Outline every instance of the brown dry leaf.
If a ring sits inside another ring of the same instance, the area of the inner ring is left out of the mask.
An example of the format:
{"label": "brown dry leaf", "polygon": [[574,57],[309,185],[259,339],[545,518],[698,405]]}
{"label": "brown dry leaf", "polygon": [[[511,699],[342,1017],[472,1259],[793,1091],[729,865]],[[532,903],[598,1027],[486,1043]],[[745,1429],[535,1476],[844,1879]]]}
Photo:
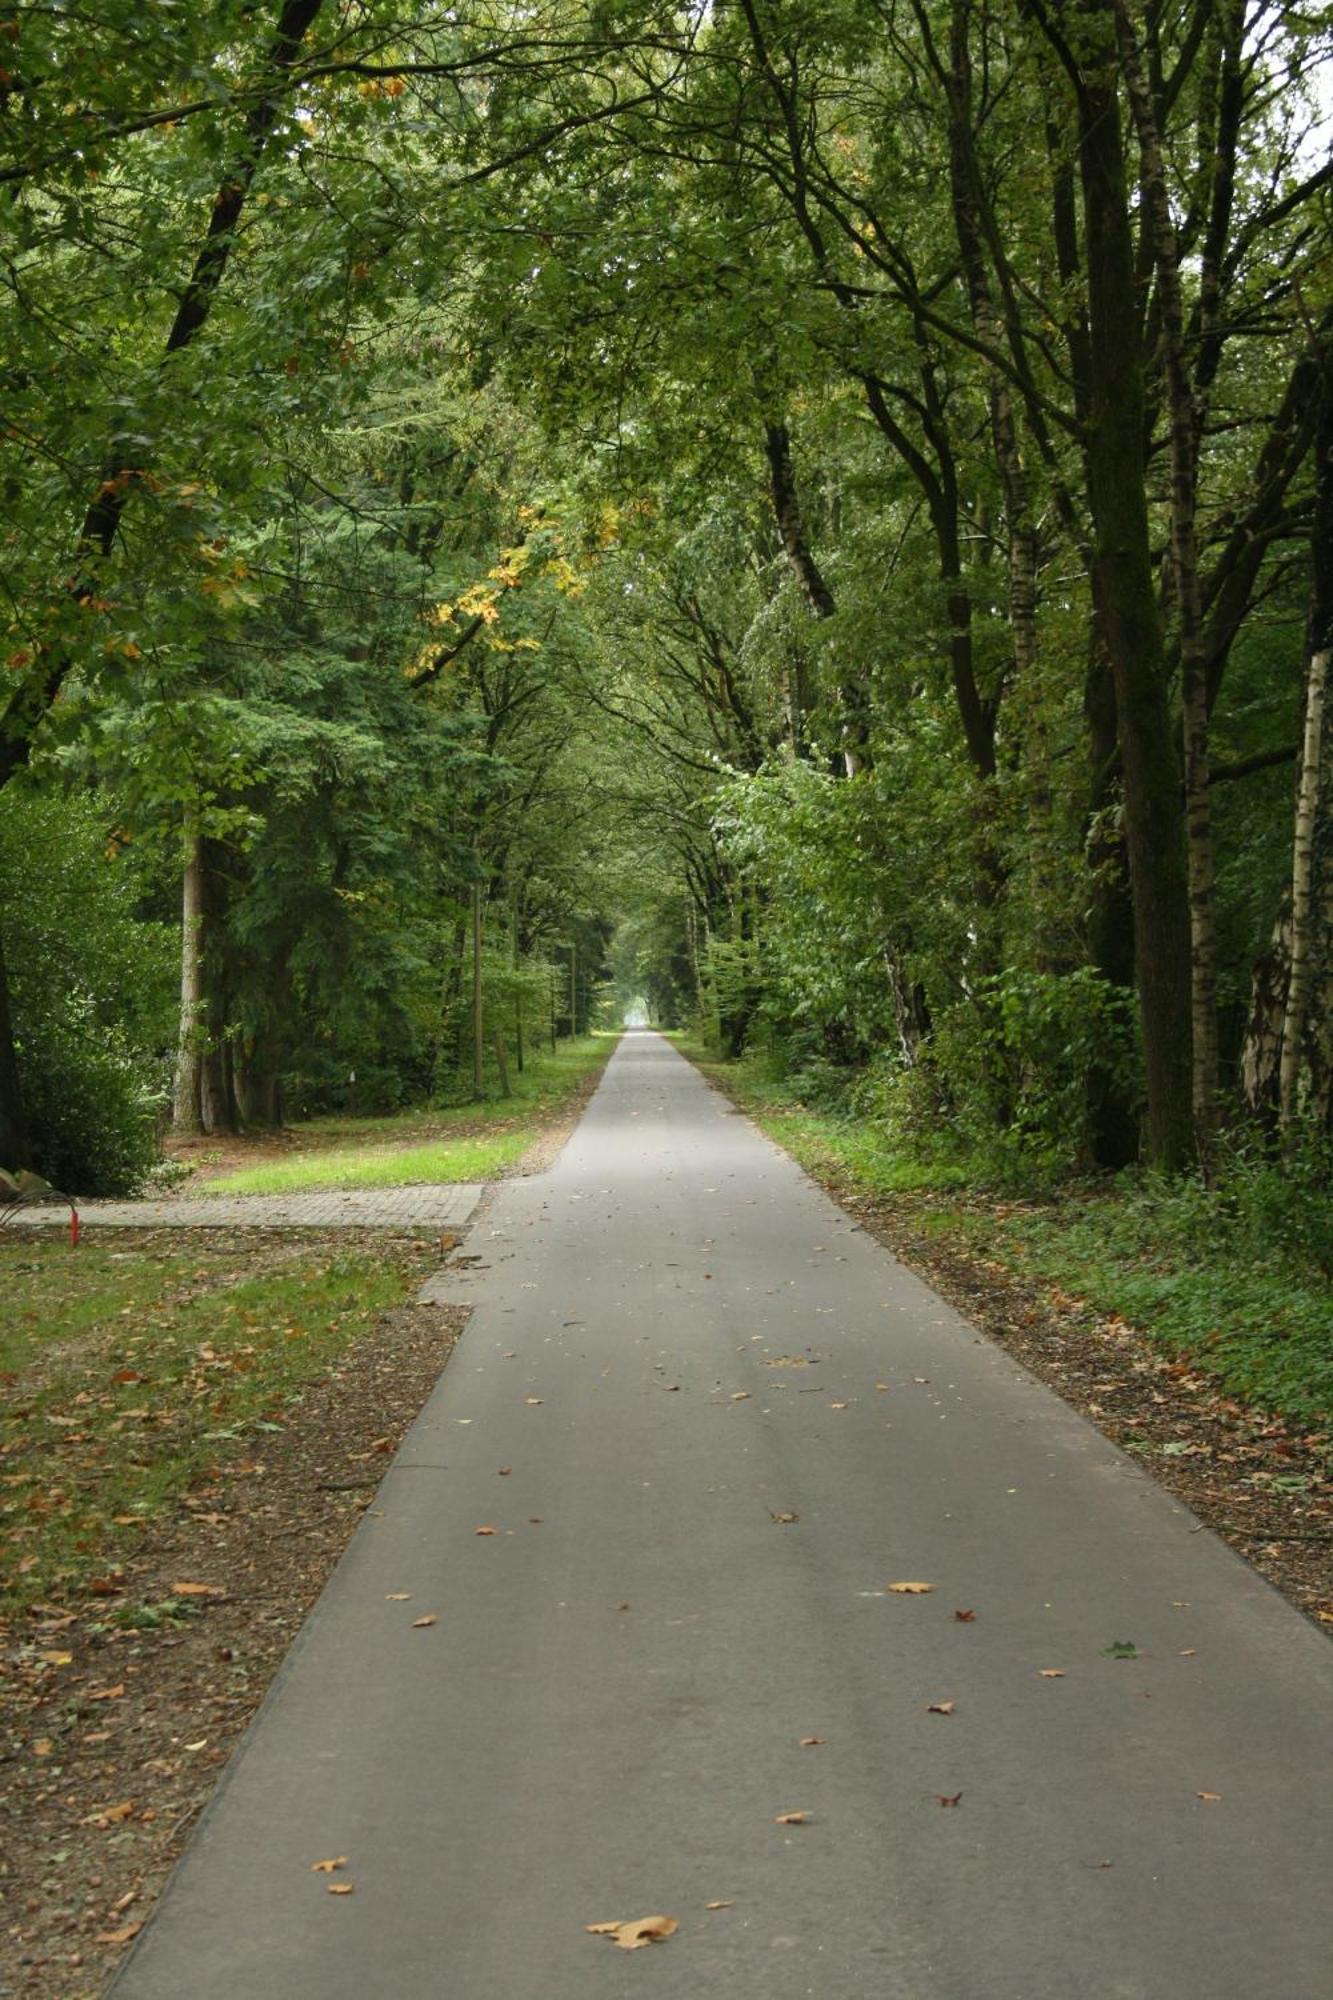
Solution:
{"label": "brown dry leaf", "polygon": [[953,1715],[955,1708],[955,1701],[951,1699],[945,1701],[929,1704],[927,1709],[928,1713],[938,1714],[948,1716]]}
{"label": "brown dry leaf", "polygon": [[1204,1802],[1220,1802],[1222,1795],[1214,1792],[1206,1791],[1198,1791],[1195,1795],[1198,1799]]}
{"label": "brown dry leaf", "polygon": [[1180,1651],[1178,1656],[1189,1658],[1196,1656],[1196,1649],[1192,1648],[1187,1648]]}
{"label": "brown dry leaf", "polygon": [[734,1392],[729,1399],[733,1402],[750,1399],[749,1392]]}
{"label": "brown dry leaf", "polygon": [[770,1510],[770,1519],[777,1524],[790,1524],[796,1522],[799,1518],[798,1514],[792,1511],[778,1511]]}
{"label": "brown dry leaf", "polygon": [[413,1629],[428,1627],[435,1625],[438,1621],[437,1614],[428,1614],[413,1620]]}
{"label": "brown dry leaf", "polygon": [[98,1690],[88,1691],[85,1698],[91,1701],[107,1701],[121,1699],[125,1694],[125,1683]]}
{"label": "brown dry leaf", "polygon": [[846,1410],[849,1406],[847,1402],[843,1401],[833,1401],[828,1406],[831,1410],[838,1411]]}
{"label": "brown dry leaf", "polygon": [[173,1583],[171,1587],[171,1595],[183,1597],[207,1597],[222,1596],[226,1594],[222,1586],[198,1582],[186,1581]]}
{"label": "brown dry leaf", "polygon": [[780,1814],[775,1818],[775,1823],[781,1825],[804,1825],[810,1822],[810,1813],[804,1809]]}
{"label": "brown dry leaf", "polygon": [[954,1621],[964,1623],[974,1622],[976,1615],[975,1611],[971,1609],[956,1609],[953,1614]]}
{"label": "brown dry leaf", "polygon": [[733,1907],[735,1902],[731,1900],[718,1899],[709,1902],[704,1906],[707,1911],[716,1911]]}
{"label": "brown dry leaf", "polygon": [[311,1865],[311,1872],[330,1874],[342,1868],[347,1864],[348,1857],[344,1855],[337,1857],[320,1860]]}
{"label": "brown dry leaf", "polygon": [[512,1471],[512,1466],[504,1466],[498,1469],[498,1476],[507,1477],[511,1475]]}
{"label": "brown dry leaf", "polygon": [[897,1581],[888,1583],[885,1587],[887,1593],[896,1594],[915,1595],[928,1594],[934,1590],[935,1586],[929,1583],[917,1581]]}
{"label": "brown dry leaf", "polygon": [[962,1791],[953,1795],[936,1795],[938,1804],[942,1807],[956,1807],[960,1802],[962,1795]]}
{"label": "brown dry leaf", "polygon": [[135,1808],[136,1800],[130,1799],[108,1807],[96,1809],[85,1817],[83,1824],[93,1824],[103,1828],[114,1824],[118,1824],[129,1818]]}
{"label": "brown dry leaf", "polygon": [[1038,1670],[1039,1677],[1052,1679],[1066,1677],[1066,1670],[1060,1669],[1044,1669]]}
{"label": "brown dry leaf", "polygon": [[143,1927],[144,1920],[136,1920],[118,1930],[97,1934],[97,1943],[107,1945],[122,1945],[131,1941]]}
{"label": "brown dry leaf", "polygon": [[483,1525],[478,1527],[474,1531],[474,1535],[485,1537],[491,1537],[496,1535],[498,1531],[493,1525]]}
{"label": "brown dry leaf", "polygon": [[352,1882],[343,1884],[330,1884],[327,1893],[334,1896],[347,1896],[355,1893],[355,1886]]}
{"label": "brown dry leaf", "polygon": [[65,1651],[42,1651],[39,1656],[42,1662],[53,1667],[62,1667],[71,1664],[73,1660],[73,1654]]}
{"label": "brown dry leaf", "polygon": [[525,1399],[527,1406],[538,1406],[542,1404],[543,1399],[539,1397],[530,1396]]}
{"label": "brown dry leaf", "polygon": [[386,1594],[385,1601],[394,1602],[401,1602],[410,1601],[411,1594],[406,1592],[394,1592]]}
{"label": "brown dry leaf", "polygon": [[589,1934],[613,1936],[618,1948],[632,1951],[669,1938],[679,1928],[677,1919],[663,1915],[654,1915],[628,1922],[591,1924],[583,1927]]}
{"label": "brown dry leaf", "polygon": [[809,1736],[799,1740],[799,1747],[815,1747],[822,1746],[828,1740],[818,1736]]}

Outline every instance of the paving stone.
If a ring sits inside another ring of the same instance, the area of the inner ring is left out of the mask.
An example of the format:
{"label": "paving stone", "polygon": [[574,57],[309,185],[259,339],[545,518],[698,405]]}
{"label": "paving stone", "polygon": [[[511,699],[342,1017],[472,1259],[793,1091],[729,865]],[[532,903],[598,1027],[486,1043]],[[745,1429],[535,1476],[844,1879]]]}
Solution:
{"label": "paving stone", "polygon": [[[289,1196],[201,1196],[157,1201],[91,1202],[78,1208],[82,1227],[259,1228],[340,1228],[442,1229],[464,1227],[482,1196],[480,1184],[432,1184],[392,1188],[345,1191],[330,1190]],[[68,1210],[53,1206],[23,1210],[20,1219],[23,1225],[68,1227]]]}

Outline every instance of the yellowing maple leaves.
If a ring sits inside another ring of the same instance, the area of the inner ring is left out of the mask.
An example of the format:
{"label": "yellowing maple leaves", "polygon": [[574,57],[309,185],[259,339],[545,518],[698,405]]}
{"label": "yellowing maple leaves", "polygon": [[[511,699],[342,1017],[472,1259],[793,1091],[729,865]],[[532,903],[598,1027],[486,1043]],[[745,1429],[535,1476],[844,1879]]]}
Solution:
{"label": "yellowing maple leaves", "polygon": [[612,1936],[620,1949],[633,1950],[669,1939],[679,1928],[678,1919],[665,1915],[651,1915],[641,1919],[628,1921],[618,1920],[586,1924],[583,1929],[589,1934]]}

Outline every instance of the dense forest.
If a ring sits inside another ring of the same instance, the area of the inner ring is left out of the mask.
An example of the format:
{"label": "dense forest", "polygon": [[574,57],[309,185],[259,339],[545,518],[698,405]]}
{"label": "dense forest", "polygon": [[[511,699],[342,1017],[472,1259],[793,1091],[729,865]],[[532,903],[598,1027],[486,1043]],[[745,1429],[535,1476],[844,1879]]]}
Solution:
{"label": "dense forest", "polygon": [[876,1125],[905,1151],[1029,1185],[1139,1164],[1209,1177],[1240,1152],[1319,1177],[1333,1131],[1333,721],[1325,723],[1333,608],[1333,231],[1328,6],[1238,0],[732,0],[675,8],[618,0],[411,6],[389,0],[96,0],[0,7],[0,1158],[86,1193],[142,1185],[165,1132],[250,1130],[329,1108],[379,1111],[499,1089],[528,1044],[645,1006]]}

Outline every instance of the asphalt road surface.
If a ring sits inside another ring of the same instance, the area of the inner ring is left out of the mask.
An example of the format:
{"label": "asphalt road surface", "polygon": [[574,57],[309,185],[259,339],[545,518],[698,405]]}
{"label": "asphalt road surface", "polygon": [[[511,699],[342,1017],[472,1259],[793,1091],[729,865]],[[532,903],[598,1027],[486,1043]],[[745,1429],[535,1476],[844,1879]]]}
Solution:
{"label": "asphalt road surface", "polygon": [[[1333,1654],[1326,1640],[1131,1462],[893,1261],[656,1035],[630,1033],[554,1171],[503,1187],[473,1235],[475,1314],[115,1988],[116,2000],[639,2000],[1330,2000],[1330,1736]],[[629,1953],[583,1926],[662,1913],[679,1920],[670,1940]]]}

